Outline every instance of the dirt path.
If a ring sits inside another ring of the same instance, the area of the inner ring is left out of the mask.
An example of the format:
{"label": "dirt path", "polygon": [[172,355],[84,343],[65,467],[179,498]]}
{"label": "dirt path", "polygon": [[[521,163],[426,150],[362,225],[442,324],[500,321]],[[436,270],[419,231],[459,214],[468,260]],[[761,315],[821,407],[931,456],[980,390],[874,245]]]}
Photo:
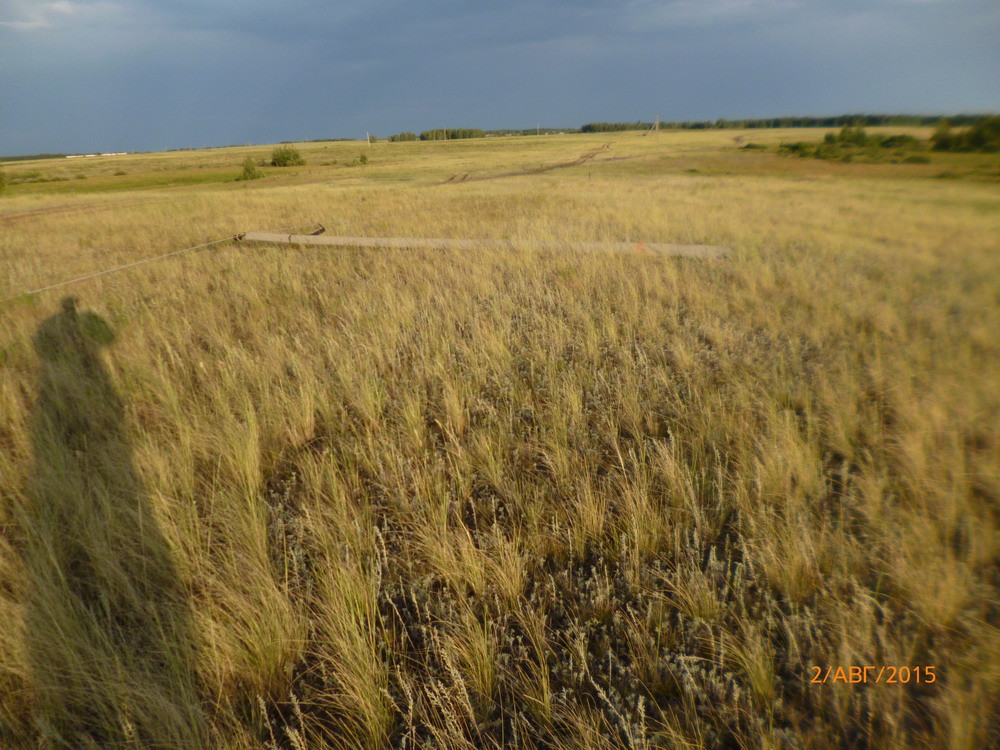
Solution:
{"label": "dirt path", "polygon": [[578,166],[586,163],[611,148],[611,143],[606,143],[598,150],[583,155],[575,160],[519,171],[500,173],[488,175],[471,176],[467,173],[457,173],[437,184],[450,184],[466,182],[482,181],[512,177],[540,174],[557,169]]}

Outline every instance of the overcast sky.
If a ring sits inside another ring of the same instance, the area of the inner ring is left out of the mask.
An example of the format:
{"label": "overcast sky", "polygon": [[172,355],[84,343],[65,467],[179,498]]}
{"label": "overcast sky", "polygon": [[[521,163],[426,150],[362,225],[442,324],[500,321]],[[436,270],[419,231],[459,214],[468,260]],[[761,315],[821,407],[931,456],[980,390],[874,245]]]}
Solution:
{"label": "overcast sky", "polygon": [[599,120],[703,119],[880,112],[928,113],[1000,110],[1000,0],[509,0],[495,4],[463,0],[83,0],[0,0],[0,154],[141,150],[340,137],[445,127],[572,127]]}

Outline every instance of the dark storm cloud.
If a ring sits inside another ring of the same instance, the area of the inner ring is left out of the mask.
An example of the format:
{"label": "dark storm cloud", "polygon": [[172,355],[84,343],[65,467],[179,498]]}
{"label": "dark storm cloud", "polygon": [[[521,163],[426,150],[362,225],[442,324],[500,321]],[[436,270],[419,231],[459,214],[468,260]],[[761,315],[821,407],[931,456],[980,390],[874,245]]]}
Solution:
{"label": "dark storm cloud", "polygon": [[1000,7],[992,0],[561,0],[483,4],[445,0],[342,3],[290,0],[282,3],[247,0],[0,0],[0,154],[42,150],[141,149],[351,135],[443,126],[524,127],[536,123],[572,127],[589,120],[663,117],[682,119],[871,111],[991,110],[1000,107],[1000,86],[994,71],[1000,67]]}

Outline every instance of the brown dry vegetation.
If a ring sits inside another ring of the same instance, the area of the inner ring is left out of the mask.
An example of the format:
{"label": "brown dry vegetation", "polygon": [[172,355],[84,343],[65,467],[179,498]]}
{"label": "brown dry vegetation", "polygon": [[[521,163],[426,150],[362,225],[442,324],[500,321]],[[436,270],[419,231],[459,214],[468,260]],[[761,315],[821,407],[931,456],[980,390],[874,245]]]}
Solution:
{"label": "brown dry vegetation", "polygon": [[[376,145],[367,168],[344,168],[358,144],[301,145],[308,166],[264,180],[71,199],[15,184],[0,203],[0,296],[241,231],[319,222],[344,235],[707,242],[736,248],[727,261],[690,261],[646,256],[264,248],[226,245],[76,285],[80,312],[60,309],[58,291],[19,299],[0,308],[0,747],[210,748],[537,747],[541,748],[888,747],[982,748],[997,741],[999,658],[1000,344],[1000,193],[994,180],[929,180],[935,165],[836,165],[735,151],[728,132],[632,135]],[[809,684],[810,666],[935,666],[934,684]],[[610,142],[623,159],[494,181],[433,185],[454,173],[491,174],[570,160]],[[129,159],[130,176],[181,159],[237,170],[248,148]],[[99,210],[42,212],[82,203]]]}

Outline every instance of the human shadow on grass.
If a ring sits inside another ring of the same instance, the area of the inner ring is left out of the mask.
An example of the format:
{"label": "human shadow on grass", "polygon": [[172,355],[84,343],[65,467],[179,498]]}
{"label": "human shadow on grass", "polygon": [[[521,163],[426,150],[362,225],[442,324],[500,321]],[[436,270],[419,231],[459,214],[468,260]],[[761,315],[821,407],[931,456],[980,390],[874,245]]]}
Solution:
{"label": "human shadow on grass", "polygon": [[123,405],[97,352],[115,339],[108,324],[95,313],[78,312],[75,298],[66,298],[60,312],[41,323],[33,340],[41,365],[32,432],[35,464],[23,520],[26,562],[31,587],[26,626],[30,679],[39,703],[35,725],[49,747],[95,747],[193,748],[206,746],[194,667],[191,617],[170,550],[135,467],[125,425]]}

